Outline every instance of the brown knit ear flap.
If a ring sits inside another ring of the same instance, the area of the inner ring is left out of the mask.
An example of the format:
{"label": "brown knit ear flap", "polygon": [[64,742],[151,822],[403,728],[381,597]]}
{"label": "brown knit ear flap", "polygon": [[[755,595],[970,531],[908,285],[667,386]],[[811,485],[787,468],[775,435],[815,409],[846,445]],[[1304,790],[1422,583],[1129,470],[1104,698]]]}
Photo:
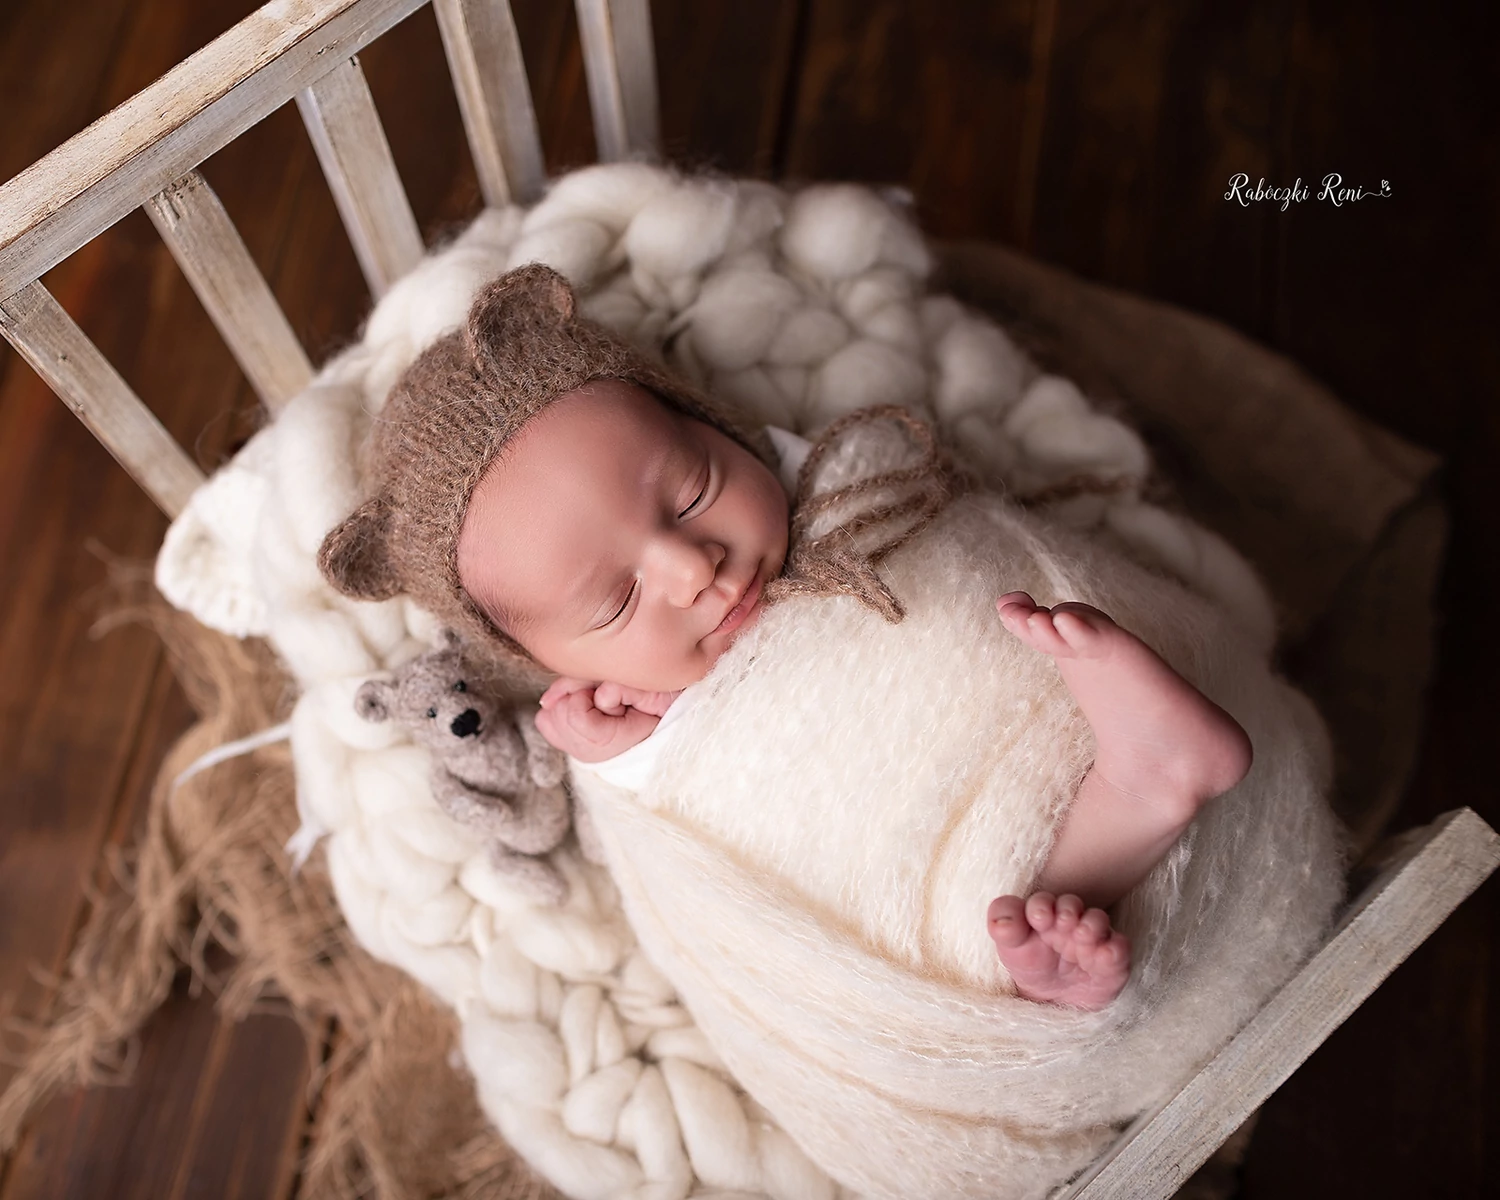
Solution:
{"label": "brown knit ear flap", "polygon": [[552,268],[540,263],[532,263],[507,273],[480,290],[470,309],[466,331],[466,346],[476,362],[486,362],[488,347],[505,345],[514,340],[505,331],[518,331],[524,327],[559,328],[573,322],[576,309],[574,293],[566,278]]}
{"label": "brown knit ear flap", "polygon": [[341,593],[356,599],[385,600],[401,593],[404,587],[389,558],[388,539],[392,508],[384,495],[377,495],[361,504],[353,513],[327,535],[318,553],[318,565],[325,578]]}

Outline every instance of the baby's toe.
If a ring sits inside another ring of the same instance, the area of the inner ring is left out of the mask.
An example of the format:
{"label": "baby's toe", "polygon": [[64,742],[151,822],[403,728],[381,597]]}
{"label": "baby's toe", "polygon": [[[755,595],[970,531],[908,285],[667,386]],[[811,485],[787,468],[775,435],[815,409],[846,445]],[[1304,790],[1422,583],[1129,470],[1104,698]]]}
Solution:
{"label": "baby's toe", "polygon": [[1102,942],[1109,937],[1111,929],[1109,917],[1102,909],[1090,908],[1079,918],[1074,938],[1087,943],[1097,943]]}
{"label": "baby's toe", "polygon": [[1077,927],[1084,914],[1085,908],[1080,897],[1070,894],[1065,894],[1056,898],[1054,907],[1055,913],[1055,929],[1059,934],[1070,935],[1076,932]]}
{"label": "baby's toe", "polygon": [[1027,592],[1018,590],[1005,593],[997,599],[997,610],[1003,615],[1007,615],[1007,609],[1011,610],[1012,615],[1022,616],[1036,609],[1035,602]]}
{"label": "baby's toe", "polygon": [[1032,894],[1025,902],[1024,907],[1025,918],[1030,927],[1039,932],[1046,932],[1052,929],[1056,922],[1056,898],[1050,893],[1041,891]]}
{"label": "baby's toe", "polygon": [[1052,613],[1045,609],[1037,609],[1025,618],[1023,639],[1035,649],[1054,657],[1072,655],[1073,651],[1056,627]]}
{"label": "baby's toe", "polygon": [[1023,902],[1018,896],[1002,896],[991,902],[988,913],[989,931],[997,946],[1005,948],[1019,947],[1033,933],[1028,922]]}
{"label": "baby's toe", "polygon": [[1091,606],[1074,602],[1068,602],[1052,608],[1052,623],[1060,639],[1075,653],[1088,654],[1104,648],[1113,632],[1117,627],[1111,618]]}
{"label": "baby's toe", "polygon": [[1102,940],[1081,949],[1079,965],[1091,975],[1100,978],[1122,977],[1128,974],[1131,955],[1131,947],[1128,937],[1117,932],[1112,932]]}

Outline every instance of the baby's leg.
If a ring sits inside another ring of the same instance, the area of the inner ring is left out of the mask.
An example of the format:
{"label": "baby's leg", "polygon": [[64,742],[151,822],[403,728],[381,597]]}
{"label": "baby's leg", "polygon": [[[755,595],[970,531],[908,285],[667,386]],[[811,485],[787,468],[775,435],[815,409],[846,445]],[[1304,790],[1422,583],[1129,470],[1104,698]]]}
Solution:
{"label": "baby's leg", "polygon": [[[1040,878],[1038,894],[1021,909],[1019,900],[1003,905],[998,924],[992,907],[991,932],[1023,995],[1096,1008],[1099,990],[1119,992],[1128,969],[1128,945],[1123,952],[1123,970],[1114,961],[1107,916],[1101,911],[1146,876],[1183,833],[1204,803],[1239,783],[1250,767],[1252,745],[1238,723],[1168,666],[1154,651],[1093,607],[1072,603],[1040,609],[1025,592],[1003,595],[996,604],[1007,629],[1029,645],[1056,658],[1060,672],[1096,735],[1097,757],[1079,789]],[[1095,962],[1099,977],[1078,982]],[[1082,901],[1097,907],[1084,915]]]}
{"label": "baby's leg", "polygon": [[996,604],[1007,628],[1028,645],[1052,656],[1096,737],[1096,758],[1079,789],[1040,880],[1041,890],[1077,894],[1092,905],[1107,907],[1143,878],[1184,832],[1204,803],[1235,786],[1250,769],[1251,741],[1237,722],[1178,674],[1150,648],[1097,609],[1076,602],[1039,609],[1024,591],[1003,595]]}

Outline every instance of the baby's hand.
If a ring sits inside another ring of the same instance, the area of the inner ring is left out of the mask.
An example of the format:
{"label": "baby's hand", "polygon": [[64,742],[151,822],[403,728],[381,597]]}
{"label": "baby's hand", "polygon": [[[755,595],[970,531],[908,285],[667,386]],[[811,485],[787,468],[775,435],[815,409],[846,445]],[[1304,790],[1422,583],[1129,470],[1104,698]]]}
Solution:
{"label": "baby's hand", "polygon": [[540,699],[541,710],[536,717],[536,727],[550,744],[582,762],[599,762],[616,756],[648,737],[679,692],[647,692],[607,682],[599,683],[564,676],[554,681]]}

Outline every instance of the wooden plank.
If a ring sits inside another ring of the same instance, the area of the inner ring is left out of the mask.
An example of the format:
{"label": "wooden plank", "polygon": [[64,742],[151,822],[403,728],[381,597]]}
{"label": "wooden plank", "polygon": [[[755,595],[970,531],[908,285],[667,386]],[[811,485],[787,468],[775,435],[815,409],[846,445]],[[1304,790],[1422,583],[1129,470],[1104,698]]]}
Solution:
{"label": "wooden plank", "polygon": [[485,203],[490,206],[535,202],[543,190],[545,175],[539,130],[519,38],[509,0],[434,0],[433,4]]}
{"label": "wooden plank", "polygon": [[[13,1157],[0,1198],[125,1196],[156,1199],[196,1195],[252,1200],[276,1200],[289,1195],[305,1118],[310,1057],[299,1027],[285,1015],[256,1015],[241,1024],[218,1015],[210,995],[189,996],[184,980],[143,1029],[137,1070],[126,1085],[61,1092],[34,1114]],[[144,716],[104,844],[111,850],[133,841],[144,825],[158,768],[167,750],[195,717],[157,646],[158,662]],[[118,886],[102,860],[94,864],[94,887],[102,891]]]}
{"label": "wooden plank", "polygon": [[798,28],[802,5],[796,0],[764,0],[760,3],[716,6],[713,19],[706,19],[703,6],[693,0],[654,0],[651,20],[658,63],[668,64],[659,79],[663,158],[683,166],[767,177],[780,173],[778,158],[798,47]]}
{"label": "wooden plank", "polygon": [[1037,168],[1027,246],[1031,252],[1093,278],[1145,291],[1150,285],[1152,246],[1145,234],[1163,194],[1184,183],[1166,175],[1159,165],[1162,129],[1171,123],[1164,87],[1173,53],[1196,55],[1196,49],[1175,37],[1187,8],[1169,5],[1118,5],[1106,0],[1079,0],[1057,5],[1048,66],[1044,133]]}
{"label": "wooden plank", "polygon": [[615,161],[636,156],[655,157],[660,151],[660,121],[649,0],[576,0],[576,8],[600,161]]}
{"label": "wooden plank", "polygon": [[291,1195],[306,1112],[305,1090],[310,1071],[308,1048],[300,1028],[286,1015],[254,1014],[239,1023],[217,1013],[211,994],[190,995],[184,981],[144,1030],[138,1066],[129,1087],[100,1087],[63,1093],[42,1109],[15,1153],[2,1200],[182,1200],[199,1196],[225,1200],[284,1200]]}
{"label": "wooden plank", "polygon": [[301,4],[272,3],[257,11],[0,188],[0,299],[11,295],[194,167],[324,74],[333,55],[350,55],[418,8],[426,0],[309,0]]}
{"label": "wooden plank", "polygon": [[423,253],[422,240],[371,96],[357,57],[340,63],[297,95],[297,104],[372,295],[378,298],[398,279],[417,264]]}
{"label": "wooden plank", "polygon": [[18,0],[5,6],[5,27],[0,32],[0,110],[7,114],[6,136],[0,140],[0,180],[10,178],[75,133],[105,107],[97,98],[107,82],[107,66],[118,49],[120,28],[130,7],[129,0],[83,0],[63,6]]}
{"label": "wooden plank", "polygon": [[0,331],[168,516],[176,516],[205,476],[40,282],[32,282],[0,304]]}
{"label": "wooden plank", "polygon": [[151,199],[145,209],[248,378],[270,411],[276,412],[311,380],[312,368],[299,342],[220,201],[196,169]]}
{"label": "wooden plank", "polygon": [[[203,1079],[197,1090],[191,1140],[174,1178],[173,1200],[202,1196],[223,1200],[282,1200],[292,1195],[299,1169],[303,1135],[309,1124],[308,1087],[318,1046],[309,1047],[306,1035],[289,1014],[272,1010],[252,1013],[239,1022],[220,1015],[220,1029],[227,1042],[216,1077]],[[152,1200],[151,1193],[141,1189],[142,1200]]]}
{"label": "wooden plank", "polygon": [[[134,1088],[77,1090],[61,1094],[45,1107],[16,1151],[6,1183],[5,1200],[85,1200],[90,1197],[142,1196],[133,1188],[144,1185],[148,1196],[167,1197],[193,1107],[196,1091],[191,1085],[191,1075],[215,1069],[214,1057],[221,1052],[218,1024],[211,1006],[193,1003],[183,989],[169,999],[160,1016],[173,1033],[170,1040],[148,1036],[137,1064]],[[192,1064],[186,1079],[172,1071],[173,1061]]]}
{"label": "wooden plank", "polygon": [[[73,940],[87,912],[81,888],[90,886],[97,895],[118,887],[106,858],[134,840],[143,826],[154,773],[169,744],[189,725],[193,716],[153,638],[142,631],[132,648],[143,652],[145,693],[133,707],[128,733],[111,758],[108,780],[91,815],[98,822],[95,838],[76,862],[58,862],[45,892],[27,868],[42,839],[34,828],[14,831],[0,855],[7,872],[4,911],[33,929],[38,926],[53,925],[52,945],[34,940],[17,947],[12,930],[0,938],[0,986],[13,982],[17,966],[33,966],[33,962],[18,963],[16,950],[46,951],[35,964],[55,977],[61,974]],[[29,994],[8,989],[7,1002],[19,1001],[18,1010],[28,1016],[43,1010],[39,990]],[[6,787],[5,801],[23,805],[27,799],[25,778]],[[9,1086],[13,1063],[0,1064],[0,1087]],[[74,836],[80,831],[75,826],[66,832]],[[72,797],[60,797],[60,808]]]}
{"label": "wooden plank", "polygon": [[545,162],[549,176],[598,161],[575,5],[554,0],[513,0],[513,7],[538,117]]}
{"label": "wooden plank", "polygon": [[1406,957],[1412,953],[1500,864],[1500,836],[1470,809],[1459,809],[1440,818],[1368,887],[1317,953],[1203,1070],[1158,1111],[1143,1115],[1061,1200],[1166,1200]]}
{"label": "wooden plank", "polygon": [[[1268,331],[1281,228],[1285,215],[1277,204],[1242,205],[1226,198],[1232,178],[1243,174],[1252,188],[1262,179],[1270,183],[1290,185],[1307,167],[1282,160],[1277,126],[1285,100],[1291,23],[1289,4],[1234,0],[1178,9],[1165,38],[1161,114],[1155,130],[1155,176],[1170,185],[1152,188],[1151,203],[1140,224],[1147,232],[1149,287],[1154,296],[1223,319],[1243,331],[1263,338]],[[1108,98],[1100,96],[1095,120],[1106,119]],[[1129,55],[1134,46],[1122,43],[1117,51]]]}
{"label": "wooden plank", "polygon": [[920,5],[904,0],[811,0],[807,20],[805,57],[795,89],[795,106],[783,170],[797,180],[849,179],[910,189],[924,230],[935,236],[1020,238],[1018,196],[1040,150],[1025,140],[1036,77],[1046,66],[1034,60],[1036,23],[1053,7],[1028,0]]}

